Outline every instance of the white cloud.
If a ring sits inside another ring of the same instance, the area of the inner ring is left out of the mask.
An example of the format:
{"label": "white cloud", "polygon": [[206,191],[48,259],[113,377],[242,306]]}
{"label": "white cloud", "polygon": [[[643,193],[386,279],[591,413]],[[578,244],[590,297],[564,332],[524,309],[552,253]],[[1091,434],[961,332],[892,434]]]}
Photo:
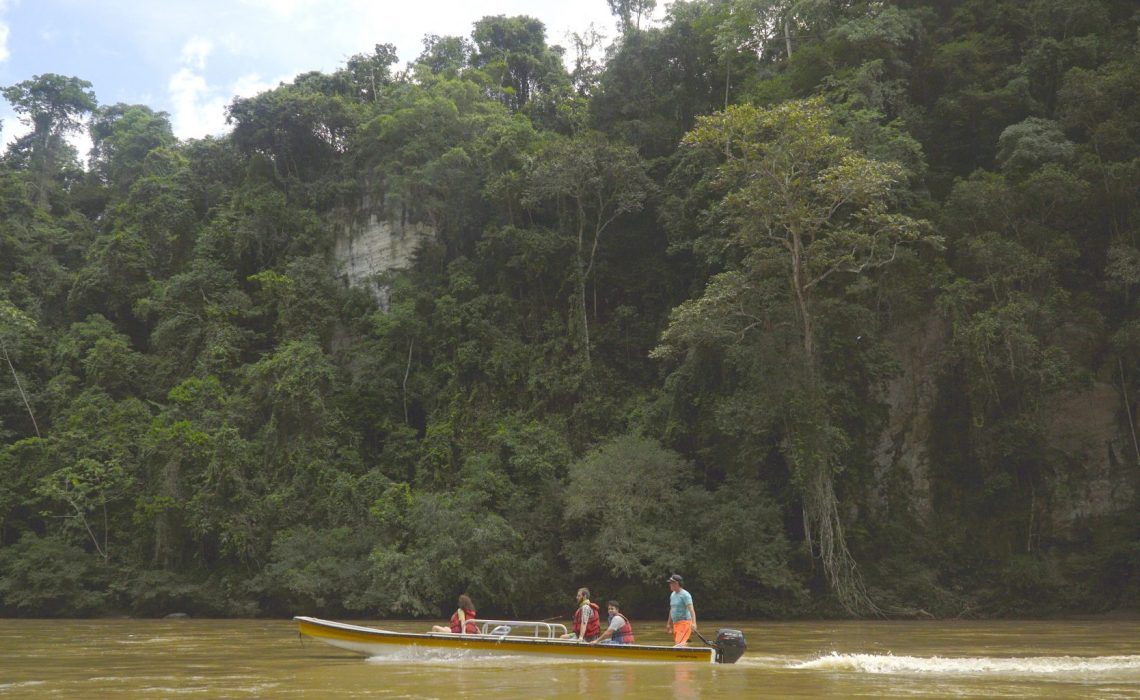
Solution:
{"label": "white cloud", "polygon": [[172,126],[177,137],[184,139],[220,134],[227,130],[224,111],[228,100],[212,94],[205,78],[188,67],[184,67],[172,76],[168,84],[168,91],[172,107]]}
{"label": "white cloud", "polygon": [[207,58],[213,50],[213,44],[209,39],[197,36],[190,38],[184,45],[181,54],[181,59],[182,63],[202,71],[205,67]]}
{"label": "white cloud", "polygon": [[6,16],[9,8],[9,4],[8,0],[0,0],[0,63],[7,61],[11,55],[8,43],[10,35],[10,28],[8,20]]}
{"label": "white cloud", "polygon": [[172,126],[176,136],[181,139],[198,138],[208,135],[219,135],[229,131],[230,127],[226,122],[225,114],[227,106],[237,97],[251,97],[273,88],[289,78],[282,78],[276,81],[269,81],[254,73],[243,75],[233,82],[228,89],[212,89],[205,76],[185,66],[171,77],[168,86],[168,94],[172,106]]}
{"label": "white cloud", "polygon": [[196,138],[208,135],[219,135],[229,130],[225,117],[225,110],[234,97],[247,97],[272,88],[276,84],[267,82],[258,73],[246,73],[234,80],[228,90],[211,87],[206,75],[207,59],[214,50],[214,44],[211,40],[195,35],[184,44],[181,54],[182,66],[169,79],[167,89],[169,100],[172,106],[171,113],[172,128],[179,139]]}
{"label": "white cloud", "polygon": [[24,136],[31,132],[32,128],[30,124],[23,123],[10,108],[5,107],[0,113],[2,120],[0,123],[0,130],[5,148],[11,145]]}
{"label": "white cloud", "polygon": [[283,78],[277,81],[267,81],[263,79],[257,74],[247,74],[238,78],[232,85],[231,94],[236,97],[250,97],[262,92],[275,88],[281,82],[289,80],[291,78]]}
{"label": "white cloud", "polygon": [[278,15],[287,18],[295,16],[300,11],[321,5],[320,0],[243,0],[242,4],[249,6],[261,11]]}

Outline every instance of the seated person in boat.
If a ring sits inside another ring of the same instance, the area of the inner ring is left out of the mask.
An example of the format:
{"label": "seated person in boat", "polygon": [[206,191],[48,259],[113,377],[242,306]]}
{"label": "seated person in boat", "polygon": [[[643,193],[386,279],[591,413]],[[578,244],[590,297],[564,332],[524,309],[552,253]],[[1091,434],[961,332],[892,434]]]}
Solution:
{"label": "seated person in boat", "polygon": [[476,611],[470,597],[465,594],[461,594],[458,599],[458,608],[451,618],[449,627],[437,625],[433,626],[432,632],[437,633],[466,634],[478,634],[478,629],[475,623]]}
{"label": "seated person in boat", "polygon": [[609,623],[607,629],[603,631],[597,640],[590,644],[631,644],[635,643],[634,635],[629,620],[621,613],[618,601],[611,600],[606,604],[609,617]]}
{"label": "seated person in boat", "polygon": [[584,587],[577,590],[576,598],[578,606],[573,616],[573,632],[562,635],[562,639],[576,639],[581,642],[590,642],[598,638],[600,631],[600,613],[598,605],[589,600],[590,591]]}

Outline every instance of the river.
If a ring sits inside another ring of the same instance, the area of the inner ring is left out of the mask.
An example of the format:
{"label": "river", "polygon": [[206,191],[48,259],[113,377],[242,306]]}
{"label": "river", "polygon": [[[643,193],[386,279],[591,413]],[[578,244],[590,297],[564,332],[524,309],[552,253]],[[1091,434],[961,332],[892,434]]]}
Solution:
{"label": "river", "polygon": [[[0,698],[206,697],[211,698],[439,698],[462,697],[535,698],[808,698],[1140,698],[1140,620],[941,622],[705,622],[701,629],[709,637],[718,626],[743,630],[750,650],[736,665],[592,662],[511,657],[431,659],[409,658],[368,659],[299,637],[292,621],[102,619],[98,620],[0,620]],[[634,625],[640,642],[665,643],[661,622]],[[425,622],[383,622],[374,625],[402,631],[426,631]]]}

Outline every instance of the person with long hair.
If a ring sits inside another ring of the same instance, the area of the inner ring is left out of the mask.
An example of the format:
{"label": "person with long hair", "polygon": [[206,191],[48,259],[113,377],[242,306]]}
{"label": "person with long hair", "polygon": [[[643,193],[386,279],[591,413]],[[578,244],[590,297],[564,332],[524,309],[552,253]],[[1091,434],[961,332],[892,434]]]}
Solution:
{"label": "person with long hair", "polygon": [[449,626],[434,625],[432,629],[433,633],[454,634],[475,634],[479,632],[475,623],[476,611],[471,598],[466,594],[461,594],[458,598],[458,608],[451,618]]}

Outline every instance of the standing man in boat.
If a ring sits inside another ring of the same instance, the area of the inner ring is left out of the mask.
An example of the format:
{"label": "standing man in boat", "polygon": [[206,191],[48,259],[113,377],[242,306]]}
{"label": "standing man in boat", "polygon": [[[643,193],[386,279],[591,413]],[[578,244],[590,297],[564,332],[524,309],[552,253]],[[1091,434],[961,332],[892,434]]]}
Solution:
{"label": "standing man in boat", "polygon": [[588,588],[583,587],[577,590],[576,598],[578,606],[573,616],[573,632],[561,636],[565,639],[576,639],[581,642],[591,642],[599,637],[600,629],[600,611],[598,605],[589,600],[590,592]]}
{"label": "standing man in boat", "polygon": [[674,646],[681,646],[686,644],[692,632],[696,629],[697,621],[692,595],[682,587],[683,577],[677,574],[672,574],[667,580],[671,590],[668,616],[666,630],[672,634],[674,639]]}
{"label": "standing man in boat", "polygon": [[607,602],[607,609],[609,617],[609,623],[607,629],[602,632],[598,639],[589,643],[594,644],[634,644],[635,640],[630,621],[620,611],[620,604],[613,599]]}
{"label": "standing man in boat", "polygon": [[451,618],[449,627],[437,625],[433,626],[432,631],[436,633],[469,634],[475,634],[479,632],[475,623],[476,613],[472,600],[467,594],[461,594],[458,599],[458,608]]}

